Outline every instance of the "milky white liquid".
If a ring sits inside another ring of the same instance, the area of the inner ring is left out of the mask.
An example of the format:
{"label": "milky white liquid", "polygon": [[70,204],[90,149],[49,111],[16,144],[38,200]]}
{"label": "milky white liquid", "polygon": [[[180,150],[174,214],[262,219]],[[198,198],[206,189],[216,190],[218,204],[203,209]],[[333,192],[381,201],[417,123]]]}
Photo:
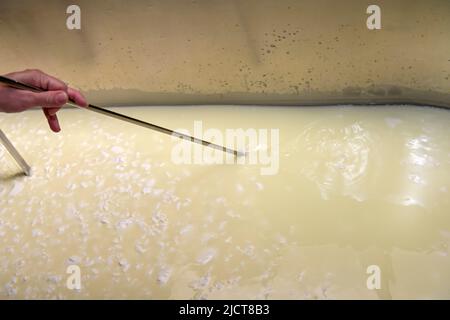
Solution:
{"label": "milky white liquid", "polygon": [[[71,109],[60,111],[61,133],[54,134],[48,130],[42,112],[35,110],[20,114],[0,114],[0,126],[34,170],[31,178],[17,175],[20,171],[6,151],[0,147],[0,298],[246,298],[250,299],[357,298],[450,298],[450,206],[448,193],[450,188],[450,114],[447,110],[407,106],[397,107],[321,107],[317,108],[247,107],[178,107],[118,108],[113,110],[167,127],[193,129],[194,120],[202,120],[204,129],[251,128],[279,129],[279,170],[275,175],[261,175],[261,165],[216,164],[208,165],[173,164],[170,154],[177,142],[168,136],[86,111]],[[67,266],[77,264],[81,271],[81,291],[66,288]],[[381,271],[381,290],[369,290],[366,284],[369,265],[378,265]],[[271,147],[263,143],[250,151]]]}

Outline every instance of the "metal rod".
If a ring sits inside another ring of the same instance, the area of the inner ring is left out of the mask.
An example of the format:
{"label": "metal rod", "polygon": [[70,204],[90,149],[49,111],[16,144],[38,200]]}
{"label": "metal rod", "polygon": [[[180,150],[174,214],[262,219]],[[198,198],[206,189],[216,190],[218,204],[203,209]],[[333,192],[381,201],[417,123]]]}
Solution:
{"label": "metal rod", "polygon": [[4,131],[0,130],[0,140],[3,144],[7,150],[12,156],[23,171],[27,176],[30,176],[31,172],[31,168],[30,167],[14,146],[6,136],[3,132]]}
{"label": "metal rod", "polygon": [[[89,110],[95,112],[117,119],[143,127],[147,128],[166,134],[170,135],[196,143],[232,154],[236,157],[244,154],[244,153],[197,138],[166,128],[131,117],[100,107],[90,104],[86,107],[82,107],[76,104],[75,100],[69,99],[69,105],[82,109]],[[41,92],[45,91],[44,89],[19,82],[15,80],[2,76],[0,76],[0,82],[16,89],[27,90],[37,92]]]}

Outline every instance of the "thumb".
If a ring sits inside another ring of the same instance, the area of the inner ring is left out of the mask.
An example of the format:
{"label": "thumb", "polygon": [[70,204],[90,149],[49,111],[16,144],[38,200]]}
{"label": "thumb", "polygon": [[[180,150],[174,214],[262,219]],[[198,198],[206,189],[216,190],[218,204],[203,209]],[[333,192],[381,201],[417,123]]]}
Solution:
{"label": "thumb", "polygon": [[62,91],[45,91],[47,92],[34,93],[33,96],[33,103],[35,106],[39,106],[47,108],[55,107],[59,107],[63,105],[68,102],[68,96],[66,92]]}

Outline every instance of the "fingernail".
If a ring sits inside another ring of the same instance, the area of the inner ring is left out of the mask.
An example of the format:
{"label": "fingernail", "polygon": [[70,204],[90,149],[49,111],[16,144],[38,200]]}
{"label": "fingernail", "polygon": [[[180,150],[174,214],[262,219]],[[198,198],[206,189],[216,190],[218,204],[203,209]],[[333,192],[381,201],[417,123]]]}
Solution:
{"label": "fingernail", "polygon": [[56,95],[55,100],[57,104],[65,104],[67,102],[68,98],[66,93],[62,92],[61,92]]}

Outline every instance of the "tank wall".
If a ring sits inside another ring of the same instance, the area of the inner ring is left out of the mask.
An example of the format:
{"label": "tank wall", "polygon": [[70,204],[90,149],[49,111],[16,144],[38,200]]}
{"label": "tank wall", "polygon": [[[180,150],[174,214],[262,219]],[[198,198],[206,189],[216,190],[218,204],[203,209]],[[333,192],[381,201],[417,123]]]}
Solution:
{"label": "tank wall", "polygon": [[221,1],[202,0],[194,1],[159,0],[155,1],[76,1],[81,9],[81,30],[68,30],[66,25],[68,1],[15,1],[5,0],[0,2],[0,40],[2,44],[0,74],[27,68],[38,68],[55,75],[86,92],[91,101],[104,104],[127,105],[221,103],[290,104],[365,103],[419,103],[450,106],[450,42],[447,37],[450,27],[450,2],[446,0],[415,1],[407,0],[376,1],[381,9],[382,30],[369,30],[366,25],[368,1],[355,0],[335,1],[328,0],[304,1],[295,0]]}

